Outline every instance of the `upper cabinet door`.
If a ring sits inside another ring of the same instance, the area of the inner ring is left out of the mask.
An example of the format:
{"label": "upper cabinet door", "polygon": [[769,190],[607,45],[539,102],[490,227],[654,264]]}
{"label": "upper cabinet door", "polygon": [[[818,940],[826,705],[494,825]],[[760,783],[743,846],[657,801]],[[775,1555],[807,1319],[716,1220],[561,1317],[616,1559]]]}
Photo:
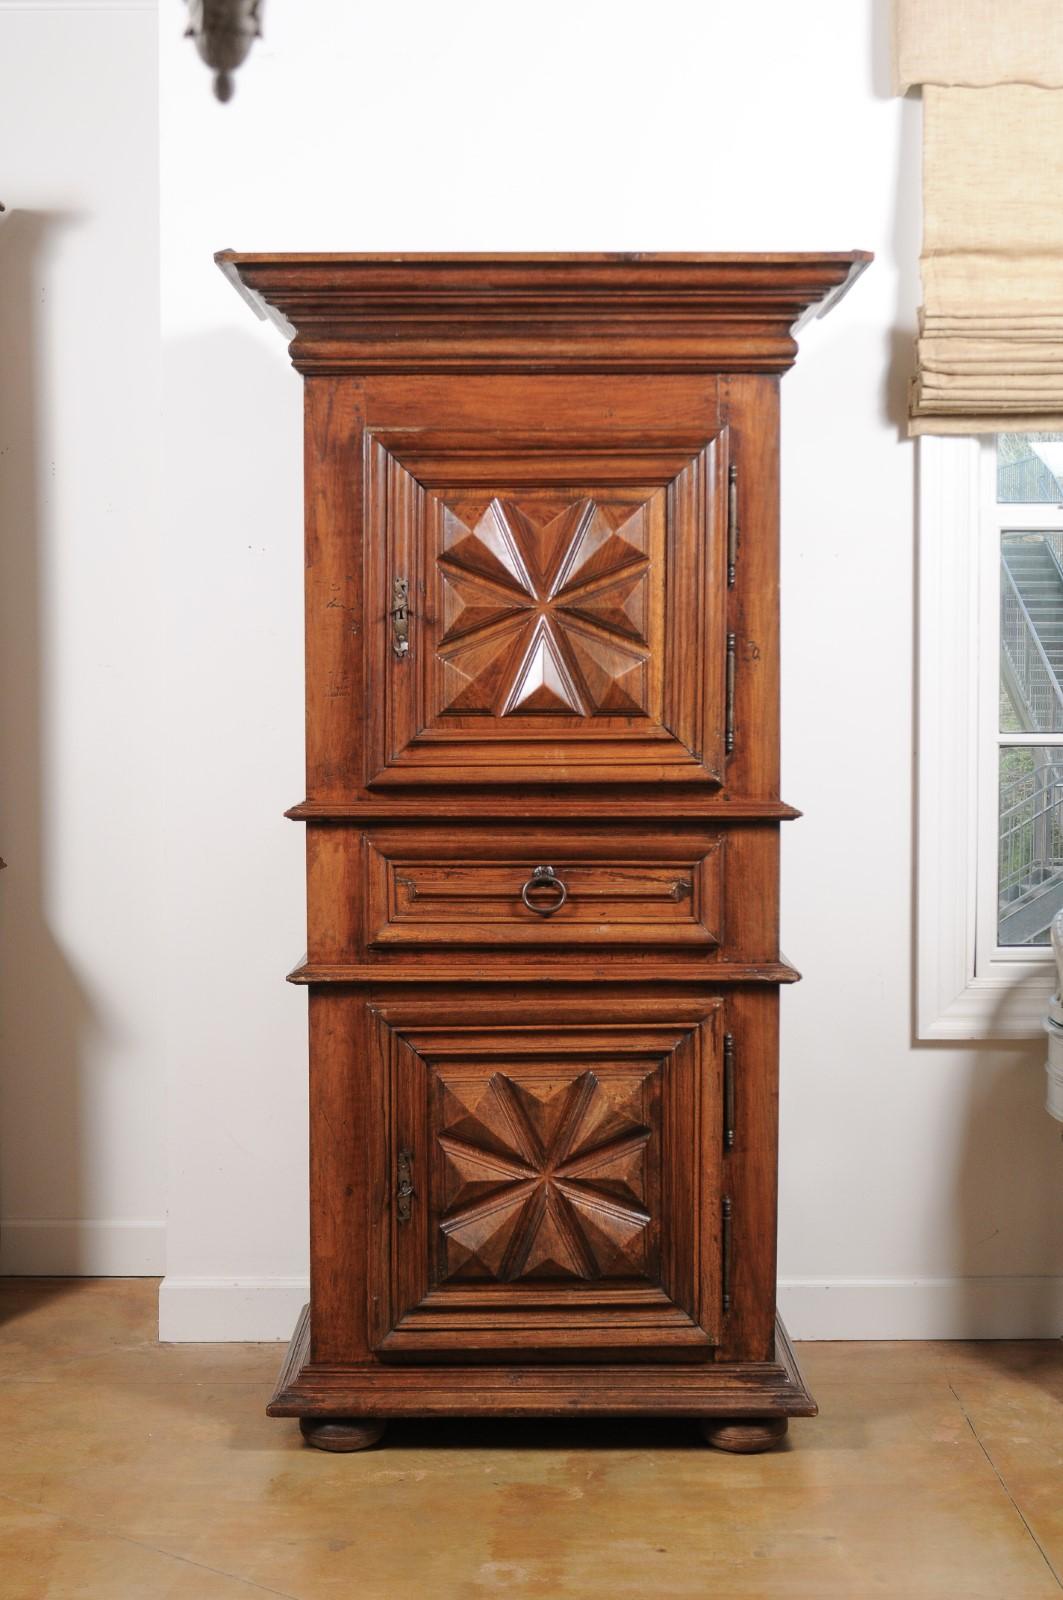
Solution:
{"label": "upper cabinet door", "polygon": [[383,686],[367,722],[367,786],[623,783],[721,783],[725,714],[725,433],[685,446],[647,443],[645,434],[583,449],[568,442],[414,434],[370,436],[366,535],[369,680]]}

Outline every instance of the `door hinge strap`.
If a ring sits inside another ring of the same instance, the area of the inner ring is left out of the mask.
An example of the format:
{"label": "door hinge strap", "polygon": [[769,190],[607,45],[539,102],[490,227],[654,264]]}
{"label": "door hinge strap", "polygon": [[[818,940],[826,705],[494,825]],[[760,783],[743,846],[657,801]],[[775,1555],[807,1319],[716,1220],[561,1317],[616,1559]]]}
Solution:
{"label": "door hinge strap", "polygon": [[394,654],[401,659],[409,653],[409,641],[408,580],[404,578],[395,578],[393,582],[390,615],[392,619],[392,646]]}
{"label": "door hinge strap", "polygon": [[738,466],[732,463],[728,470],[728,523],[727,546],[727,588],[733,587],[735,582],[739,536],[738,501]]}
{"label": "door hinge strap", "polygon": [[412,1153],[409,1149],[402,1149],[398,1154],[397,1160],[395,1197],[396,1203],[396,1218],[399,1223],[407,1223],[411,1220],[412,1210],[411,1202],[415,1194],[411,1179]]}
{"label": "door hinge strap", "polygon": [[735,688],[736,666],[736,636],[733,632],[727,634],[725,753],[729,755],[733,752],[735,736]]}
{"label": "door hinge strap", "polygon": [[723,1089],[724,1111],[723,1141],[725,1150],[729,1151],[733,1149],[735,1141],[735,1094],[734,1071],[734,1039],[732,1034],[728,1033],[724,1035],[723,1054]]}
{"label": "door hinge strap", "polygon": [[722,1310],[725,1315],[731,1308],[732,1256],[732,1199],[725,1195],[722,1200],[721,1214],[722,1222],[722,1263],[721,1276],[722,1298]]}

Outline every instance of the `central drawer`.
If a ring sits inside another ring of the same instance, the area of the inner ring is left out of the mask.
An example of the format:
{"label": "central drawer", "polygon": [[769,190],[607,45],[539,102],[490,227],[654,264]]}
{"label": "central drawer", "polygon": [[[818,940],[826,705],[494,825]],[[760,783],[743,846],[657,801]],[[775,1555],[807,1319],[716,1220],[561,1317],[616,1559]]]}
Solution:
{"label": "central drawer", "polygon": [[415,948],[662,947],[714,950],[723,940],[725,840],[719,830],[701,829],[676,836],[649,834],[637,828],[492,825],[490,829],[375,827],[361,834],[365,855],[363,938],[367,951]]}
{"label": "central drawer", "polygon": [[611,823],[570,820],[524,822],[462,818],[437,822],[311,822],[308,829],[309,959],[333,967],[352,962],[463,961],[474,950],[478,964],[523,954],[577,951],[609,962],[692,957],[711,965],[727,960],[772,961],[778,960],[778,823],[680,820]]}
{"label": "central drawer", "polygon": [[367,942],[370,948],[398,946],[650,945],[712,947],[721,942],[723,844],[719,838],[702,840],[684,849],[617,835],[605,840],[577,835],[563,843],[555,837],[539,840],[525,834],[522,838],[494,839],[473,849],[434,839],[369,840]]}

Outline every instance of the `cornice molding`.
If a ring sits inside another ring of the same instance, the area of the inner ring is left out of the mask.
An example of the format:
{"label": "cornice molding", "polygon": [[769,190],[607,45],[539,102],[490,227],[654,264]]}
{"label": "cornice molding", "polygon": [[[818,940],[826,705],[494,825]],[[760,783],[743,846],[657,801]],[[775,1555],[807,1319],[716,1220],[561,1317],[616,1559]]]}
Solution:
{"label": "cornice molding", "polygon": [[258,315],[271,318],[288,336],[293,364],[306,374],[437,373],[781,373],[791,366],[798,350],[793,334],[813,310],[825,315],[873,259],[868,252],[777,254],[422,255],[247,254],[225,249],[214,260]]}

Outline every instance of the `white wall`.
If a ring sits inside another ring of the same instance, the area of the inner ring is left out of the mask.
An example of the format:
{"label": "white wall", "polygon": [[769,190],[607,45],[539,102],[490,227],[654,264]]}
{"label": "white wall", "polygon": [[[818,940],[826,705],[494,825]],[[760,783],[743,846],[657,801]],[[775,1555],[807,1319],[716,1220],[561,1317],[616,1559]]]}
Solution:
{"label": "white wall", "polygon": [[158,230],[156,25],[153,7],[0,5],[0,199],[8,208],[0,234],[0,848],[8,867],[0,876],[0,1045],[0,1271],[157,1272],[164,1266],[160,886],[158,866],[163,711],[158,681]]}
{"label": "white wall", "polygon": [[[82,680],[66,687],[69,740],[103,738],[109,790],[117,802],[154,762],[162,830],[110,849],[114,931],[157,976],[168,1052],[169,1231],[161,1326],[168,1337],[286,1337],[305,1277],[305,999],[281,981],[302,950],[302,831],[279,814],[302,794],[300,387],[276,332],[257,323],[210,263],[214,249],[328,249],[875,249],[877,262],[831,319],[806,331],[798,367],[784,381],[784,794],[806,812],[785,834],[784,947],[806,976],[784,999],[781,1277],[793,1332],[816,1336],[1058,1332],[1063,1315],[1063,1246],[1058,1225],[1063,1165],[1056,1129],[1042,1111],[1042,1046],[912,1046],[913,449],[900,430],[917,295],[919,102],[888,99],[887,0],[820,0],[810,14],[780,0],[737,6],[704,0],[548,0],[530,9],[481,0],[266,6],[266,31],[226,108],[212,102],[206,73],[182,38],[183,8],[165,0],[160,24],[163,391],[162,569],[144,649],[160,663],[153,723],[135,753],[116,721],[87,711]],[[50,836],[72,873],[96,870],[74,796]],[[98,623],[103,583],[65,551],[54,581]],[[101,1062],[115,1062],[138,1001],[123,988]],[[135,843],[164,838],[157,895]],[[164,943],[158,963],[142,955],[154,929]]]}

